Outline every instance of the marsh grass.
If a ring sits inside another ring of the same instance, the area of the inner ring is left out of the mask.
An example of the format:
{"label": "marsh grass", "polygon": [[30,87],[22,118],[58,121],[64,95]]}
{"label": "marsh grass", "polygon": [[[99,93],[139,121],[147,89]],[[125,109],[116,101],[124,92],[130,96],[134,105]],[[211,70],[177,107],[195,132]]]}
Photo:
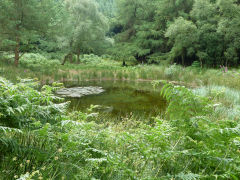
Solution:
{"label": "marsh grass", "polygon": [[[222,69],[204,69],[193,67],[187,67],[187,68],[176,65],[139,65],[135,66],[121,67],[121,63],[110,60],[98,60],[93,63],[92,59],[96,56],[86,56],[86,61],[83,63],[74,65],[69,63],[64,66],[59,65],[58,63],[51,68],[51,63],[46,65],[47,64],[38,65],[37,67],[30,65],[26,65],[27,59],[31,59],[35,57],[33,54],[27,54],[24,61],[25,65],[21,66],[17,68],[13,66],[11,62],[2,59],[0,65],[0,74],[8,79],[16,82],[17,77],[26,78],[28,77],[33,78],[37,78],[44,83],[49,78],[48,82],[61,81],[72,81],[99,80],[109,79],[116,80],[146,80],[150,81],[155,80],[166,80],[170,81],[183,82],[190,87],[208,86],[209,85],[224,86],[236,89],[240,89],[240,75],[239,70],[235,69],[231,69],[227,72],[222,72]],[[36,55],[36,58],[40,59],[44,59],[41,55]],[[29,61],[30,64],[34,62],[34,60]],[[46,58],[43,63],[47,63]]]}
{"label": "marsh grass", "polygon": [[136,78],[136,72],[130,72],[129,77],[130,80],[135,80]]}
{"label": "marsh grass", "polygon": [[119,70],[116,74],[116,78],[118,79],[122,79],[123,75],[122,77],[122,72],[120,71]]}
{"label": "marsh grass", "polygon": [[195,89],[194,88],[194,93],[196,93],[198,95],[208,97],[214,101],[215,103],[215,109],[218,115],[218,120],[226,118],[233,120],[240,120],[239,113],[240,115],[240,91],[235,89],[223,86],[206,86],[208,87],[203,87]]}

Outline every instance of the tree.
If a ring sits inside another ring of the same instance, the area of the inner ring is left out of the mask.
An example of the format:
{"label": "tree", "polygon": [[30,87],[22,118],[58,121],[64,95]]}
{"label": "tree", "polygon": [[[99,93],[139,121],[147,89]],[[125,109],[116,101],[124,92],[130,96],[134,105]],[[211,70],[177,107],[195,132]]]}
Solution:
{"label": "tree", "polygon": [[[122,27],[121,31],[115,37],[117,45],[116,46],[116,52],[113,47],[112,53],[117,56],[121,55],[125,59],[129,57],[131,59],[136,59],[141,62],[146,61],[146,57],[151,54],[155,51],[160,49],[162,42],[159,37],[164,34],[156,28],[154,19],[156,7],[156,0],[149,0],[151,1],[144,0],[140,1],[134,0],[129,1],[127,0],[118,0],[118,5],[117,22],[116,27]],[[124,53],[118,53],[119,45]]]}
{"label": "tree", "polygon": [[196,44],[198,40],[197,27],[190,21],[183,19],[185,18],[180,17],[173,22],[168,28],[165,35],[168,39],[169,37],[169,43],[173,44],[173,48],[171,50],[171,60],[174,60],[174,58],[181,57],[182,65],[185,65],[185,60],[187,56],[191,56],[196,53],[195,48]]}
{"label": "tree", "polygon": [[[134,56],[138,61],[143,62],[143,61],[147,62],[152,57],[163,57],[165,53],[169,51],[167,44],[167,38],[164,36],[168,23],[173,20],[180,15],[185,17],[189,17],[189,13],[192,8],[193,0],[140,0],[118,0],[118,10],[117,17],[119,24],[123,27],[120,33],[115,36],[118,50],[119,46],[125,47],[123,51],[126,56]],[[117,52],[113,50],[114,53]]]}
{"label": "tree", "polygon": [[221,62],[221,60],[223,49],[224,44],[222,43],[223,39],[220,33],[217,32],[218,23],[220,18],[220,16],[215,3],[210,1],[211,0],[199,0],[194,3],[192,11],[190,13],[191,20],[195,23],[198,29],[198,34],[199,38],[197,47],[197,51],[196,55],[202,65],[203,65],[203,63],[208,65],[209,66],[215,66]]}
{"label": "tree", "polygon": [[95,1],[99,4],[99,8],[98,8],[100,12],[101,12],[107,17],[110,19],[115,17],[116,13],[116,0],[97,0]]}
{"label": "tree", "polygon": [[184,19],[188,19],[189,17],[189,12],[191,11],[194,1],[195,0],[159,0],[157,3],[156,19],[157,23],[162,29],[166,29],[167,28],[167,24],[169,21],[173,21],[175,18],[180,17],[180,16],[186,18]]}
{"label": "tree", "polygon": [[15,65],[18,66],[20,57],[21,46],[28,46],[32,40],[33,41],[39,38],[39,35],[47,33],[48,30],[52,21],[53,17],[51,17],[52,13],[52,9],[54,1],[52,0],[40,0],[42,1],[34,0],[0,0],[0,33],[3,37],[3,41],[2,43],[6,46],[10,47],[9,50],[14,50],[15,54]]}
{"label": "tree", "polygon": [[240,8],[239,1],[229,0],[217,0],[217,5],[221,14],[221,18],[218,23],[218,25],[217,32],[221,34],[223,38],[223,41],[225,45],[224,50],[225,66],[232,65],[236,65],[239,63],[240,53]]}
{"label": "tree", "polygon": [[58,37],[59,43],[62,49],[66,49],[66,55],[62,64],[64,65],[68,58],[71,61],[73,54],[77,54],[78,60],[79,62],[79,57],[80,53],[93,52],[95,48],[95,42],[105,41],[105,35],[108,28],[107,21],[103,14],[99,12],[96,2],[92,0],[65,0],[64,8],[65,8],[64,14],[62,22],[62,34]]}

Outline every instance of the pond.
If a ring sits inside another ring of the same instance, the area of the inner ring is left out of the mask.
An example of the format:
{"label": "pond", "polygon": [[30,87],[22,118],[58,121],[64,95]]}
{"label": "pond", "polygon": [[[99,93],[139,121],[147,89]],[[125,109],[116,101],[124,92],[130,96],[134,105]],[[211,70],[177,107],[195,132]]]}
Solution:
{"label": "pond", "polygon": [[87,87],[91,86],[98,87],[102,87],[105,91],[101,93],[96,95],[89,95],[78,98],[66,98],[66,100],[71,101],[70,108],[72,110],[78,110],[84,112],[86,112],[88,108],[92,105],[101,105],[97,108],[95,110],[99,112],[107,113],[112,116],[118,117],[121,116],[125,116],[129,114],[137,115],[142,117],[151,116],[156,116],[162,114],[165,110],[166,106],[166,102],[160,95],[160,89],[154,89],[150,82],[122,81],[112,81],[94,81],[72,82],[64,82],[65,87],[69,88],[76,87]]}

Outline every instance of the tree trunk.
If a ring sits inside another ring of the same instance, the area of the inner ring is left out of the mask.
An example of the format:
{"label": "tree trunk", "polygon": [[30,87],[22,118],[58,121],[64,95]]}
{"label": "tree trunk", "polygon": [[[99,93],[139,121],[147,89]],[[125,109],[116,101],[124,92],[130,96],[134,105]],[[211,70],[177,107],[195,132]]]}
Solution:
{"label": "tree trunk", "polygon": [[19,56],[20,42],[20,40],[18,36],[16,37],[16,41],[15,54],[15,63],[14,61],[15,66],[18,66],[19,64],[19,58],[20,60]]}
{"label": "tree trunk", "polygon": [[71,52],[69,55],[69,59],[70,63],[73,63],[73,56]]}
{"label": "tree trunk", "polygon": [[69,54],[67,54],[64,58],[64,59],[61,65],[64,65],[66,62],[69,56]]}
{"label": "tree trunk", "polygon": [[126,63],[124,59],[122,65],[123,67],[126,66]]}
{"label": "tree trunk", "polygon": [[203,68],[203,60],[201,58],[200,61],[201,68]]}
{"label": "tree trunk", "polygon": [[184,57],[183,53],[181,57],[182,61],[182,65],[184,66]]}
{"label": "tree trunk", "polygon": [[77,63],[80,64],[80,53],[77,53]]}

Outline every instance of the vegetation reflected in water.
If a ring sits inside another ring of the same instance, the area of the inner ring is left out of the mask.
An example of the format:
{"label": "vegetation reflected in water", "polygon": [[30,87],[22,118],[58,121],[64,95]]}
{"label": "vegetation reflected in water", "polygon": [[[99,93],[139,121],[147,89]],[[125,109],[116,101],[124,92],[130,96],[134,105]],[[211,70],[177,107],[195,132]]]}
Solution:
{"label": "vegetation reflected in water", "polygon": [[92,105],[99,105],[101,106],[95,109],[102,113],[107,113],[114,117],[118,117],[125,116],[131,114],[144,117],[149,116],[154,116],[159,115],[163,113],[166,106],[166,102],[160,95],[159,90],[154,90],[150,82],[146,82],[124,81],[87,81],[78,83],[70,82],[66,82],[65,85],[66,87],[89,86],[99,86],[103,87],[106,91],[102,93],[97,95],[93,95],[85,96],[81,98],[66,98],[71,101],[70,109],[77,110],[86,111]]}

